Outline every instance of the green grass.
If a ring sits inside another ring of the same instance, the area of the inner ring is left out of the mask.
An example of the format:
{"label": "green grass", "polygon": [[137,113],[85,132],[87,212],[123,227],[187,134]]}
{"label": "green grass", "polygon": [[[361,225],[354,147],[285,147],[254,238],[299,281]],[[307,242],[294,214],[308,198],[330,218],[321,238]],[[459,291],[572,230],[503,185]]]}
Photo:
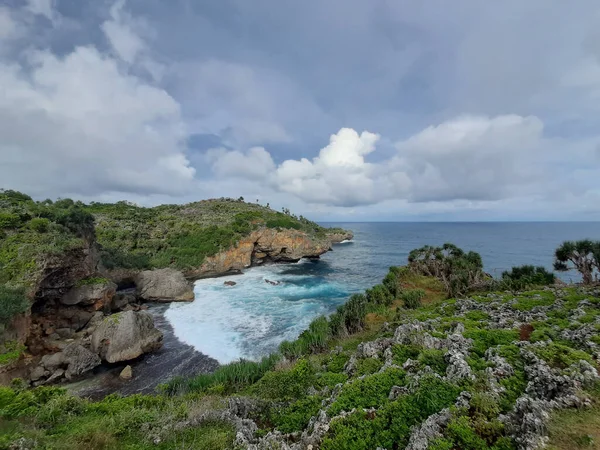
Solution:
{"label": "green grass", "polygon": [[0,346],[0,366],[7,365],[18,360],[25,350],[25,346],[17,342],[13,341],[9,341]]}

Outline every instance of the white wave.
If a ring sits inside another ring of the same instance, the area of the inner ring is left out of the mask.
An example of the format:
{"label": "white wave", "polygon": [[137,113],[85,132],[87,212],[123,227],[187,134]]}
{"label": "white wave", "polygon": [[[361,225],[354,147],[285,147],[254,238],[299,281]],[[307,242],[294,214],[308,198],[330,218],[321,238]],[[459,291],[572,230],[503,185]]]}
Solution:
{"label": "white wave", "polygon": [[340,244],[354,243],[354,239],[345,239],[347,240],[343,240],[338,243]]}
{"label": "white wave", "polygon": [[[171,324],[178,339],[192,346],[201,352],[216,359],[221,363],[231,362],[240,358],[257,359],[276,349],[280,342],[296,338],[316,316],[327,313],[335,307],[331,299],[343,294],[339,288],[325,281],[306,275],[290,275],[284,272],[290,267],[285,265],[269,265],[250,269],[238,276],[198,280],[195,285],[195,301],[190,303],[172,303],[164,315]],[[224,281],[236,281],[235,286],[225,286]],[[267,284],[266,279],[281,283],[277,285]]]}

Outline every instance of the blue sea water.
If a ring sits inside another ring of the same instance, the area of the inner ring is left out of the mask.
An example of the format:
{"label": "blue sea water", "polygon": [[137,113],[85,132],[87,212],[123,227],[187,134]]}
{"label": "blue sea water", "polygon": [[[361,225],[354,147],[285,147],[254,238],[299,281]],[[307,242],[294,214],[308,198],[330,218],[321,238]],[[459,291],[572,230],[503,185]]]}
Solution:
{"label": "blue sea water", "polygon": [[[224,363],[241,358],[256,359],[273,351],[284,340],[295,339],[315,317],[332,312],[353,293],[359,292],[381,281],[391,265],[405,265],[410,250],[427,244],[436,245],[451,242],[465,249],[479,252],[483,258],[485,270],[495,276],[515,265],[532,264],[552,268],[553,251],[562,241],[587,238],[600,239],[600,223],[346,223],[322,224],[326,226],[339,226],[354,231],[353,242],[338,244],[318,261],[303,260],[297,264],[274,265],[251,268],[238,276],[200,280],[195,285],[195,302],[171,305],[165,314],[178,339],[193,346],[199,351]],[[559,274],[566,281],[578,281],[577,273]],[[237,283],[234,287],[223,286],[227,279]],[[266,283],[266,279],[281,282],[276,286]]]}

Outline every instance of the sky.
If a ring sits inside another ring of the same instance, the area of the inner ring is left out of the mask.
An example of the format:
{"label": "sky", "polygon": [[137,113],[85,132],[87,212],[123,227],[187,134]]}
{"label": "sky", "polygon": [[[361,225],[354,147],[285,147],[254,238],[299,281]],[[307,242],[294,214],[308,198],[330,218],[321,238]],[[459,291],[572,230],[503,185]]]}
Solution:
{"label": "sky", "polygon": [[89,201],[129,200],[144,205],[190,202],[213,197],[245,198],[322,221],[464,220],[600,220],[600,3],[596,0],[505,0],[499,3],[477,0],[305,0],[301,2],[283,0],[0,0],[0,188],[21,190],[39,199],[68,197]]}

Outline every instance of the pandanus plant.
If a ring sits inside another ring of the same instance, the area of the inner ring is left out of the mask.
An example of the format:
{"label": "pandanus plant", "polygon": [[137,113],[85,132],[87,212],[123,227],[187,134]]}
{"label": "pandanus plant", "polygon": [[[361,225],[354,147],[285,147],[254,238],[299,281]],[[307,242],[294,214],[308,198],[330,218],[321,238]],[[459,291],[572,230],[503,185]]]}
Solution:
{"label": "pandanus plant", "polygon": [[561,246],[556,249],[554,267],[558,271],[566,271],[575,269],[581,273],[583,284],[588,285],[594,283],[594,277],[598,282],[598,274],[594,272],[600,272],[600,241],[594,241],[586,239],[584,240],[563,242]]}

